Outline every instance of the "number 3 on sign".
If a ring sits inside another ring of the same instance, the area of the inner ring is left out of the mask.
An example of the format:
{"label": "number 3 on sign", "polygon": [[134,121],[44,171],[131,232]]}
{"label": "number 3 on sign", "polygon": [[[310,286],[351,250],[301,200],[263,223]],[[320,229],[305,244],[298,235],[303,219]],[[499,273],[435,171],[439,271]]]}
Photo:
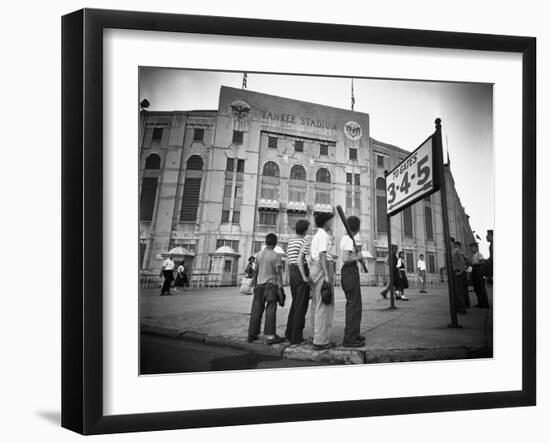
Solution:
{"label": "number 3 on sign", "polygon": [[395,186],[394,182],[393,184],[392,182],[389,186],[387,191],[390,197],[389,196],[388,204],[390,204],[394,202],[396,197]]}

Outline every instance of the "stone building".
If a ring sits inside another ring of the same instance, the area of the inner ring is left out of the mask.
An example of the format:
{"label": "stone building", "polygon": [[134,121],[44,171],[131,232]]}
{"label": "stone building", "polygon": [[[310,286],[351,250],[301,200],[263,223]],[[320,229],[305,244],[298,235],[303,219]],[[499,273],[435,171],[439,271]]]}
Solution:
{"label": "stone building", "polygon": [[[370,255],[368,262],[369,274],[362,277],[365,283],[381,284],[386,280],[387,230],[385,212],[384,170],[389,170],[408,155],[408,151],[371,138],[368,114],[223,86],[220,91],[218,110],[152,112],[142,110],[140,124],[140,264],[143,271],[158,272],[163,254],[177,247],[186,263],[192,281],[211,281],[225,285],[236,284],[249,256],[259,251],[268,232],[276,233],[283,252],[299,218],[307,218],[313,223],[314,212],[332,211],[339,203],[348,214],[360,216],[363,247]],[[430,280],[439,280],[445,265],[440,198],[436,193],[391,218],[392,239],[405,253],[408,273],[414,273],[418,254],[425,254]],[[449,165],[446,165],[451,235],[467,244],[473,239],[467,216],[457,195]],[[345,233],[342,224],[336,219],[334,235],[338,239]]]}

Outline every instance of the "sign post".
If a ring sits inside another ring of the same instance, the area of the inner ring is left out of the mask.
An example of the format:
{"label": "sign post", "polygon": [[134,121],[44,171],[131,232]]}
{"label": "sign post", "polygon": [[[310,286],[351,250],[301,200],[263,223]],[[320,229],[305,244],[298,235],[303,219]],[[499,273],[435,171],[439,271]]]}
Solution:
{"label": "sign post", "polygon": [[452,263],[449,226],[447,197],[444,167],[443,160],[443,151],[441,131],[441,118],[435,119],[436,130],[434,134],[435,149],[437,158],[439,178],[444,235],[446,266],[448,280],[449,298],[450,304],[451,324],[447,325],[451,328],[462,328],[458,323],[455,301],[455,294],[454,275]]}
{"label": "sign post", "polygon": [[390,309],[396,309],[395,302],[394,282],[393,269],[394,264],[393,261],[394,257],[393,257],[391,233],[391,217],[388,213],[386,219],[387,227],[387,231],[388,253],[388,262],[389,276],[390,298]]}
{"label": "sign post", "polygon": [[388,251],[390,274],[391,308],[394,308],[393,271],[392,267],[391,216],[399,212],[435,192],[440,190],[443,219],[446,266],[448,277],[448,282],[451,317],[451,323],[449,327],[459,328],[455,303],[454,288],[448,214],[448,209],[443,158],[441,131],[441,119],[435,119],[436,131],[429,137],[415,150],[409,156],[403,160],[390,172],[385,172],[386,186],[386,201],[388,240]]}

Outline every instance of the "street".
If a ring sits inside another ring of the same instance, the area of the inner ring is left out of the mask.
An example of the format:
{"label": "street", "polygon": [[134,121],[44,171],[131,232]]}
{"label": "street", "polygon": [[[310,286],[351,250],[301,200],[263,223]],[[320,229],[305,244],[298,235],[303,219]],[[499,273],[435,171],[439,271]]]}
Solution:
{"label": "street", "polygon": [[225,370],[260,369],[305,366],[318,366],[320,363],[286,359],[221,347],[192,342],[172,338],[141,334],[141,348],[140,371],[141,375],[152,374],[194,372]]}

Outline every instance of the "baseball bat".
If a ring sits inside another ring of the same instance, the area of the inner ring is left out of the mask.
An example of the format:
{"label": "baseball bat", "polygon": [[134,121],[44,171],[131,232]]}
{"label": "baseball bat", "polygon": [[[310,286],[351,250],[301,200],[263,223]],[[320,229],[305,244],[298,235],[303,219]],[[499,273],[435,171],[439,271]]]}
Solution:
{"label": "baseball bat", "polygon": [[[354,250],[357,251],[357,247],[353,234],[349,225],[346,217],[341,205],[337,205],[336,208],[339,216],[342,222],[349,237],[352,239]],[[359,261],[361,265],[364,272],[368,274],[368,270],[364,261],[362,257]]]}

